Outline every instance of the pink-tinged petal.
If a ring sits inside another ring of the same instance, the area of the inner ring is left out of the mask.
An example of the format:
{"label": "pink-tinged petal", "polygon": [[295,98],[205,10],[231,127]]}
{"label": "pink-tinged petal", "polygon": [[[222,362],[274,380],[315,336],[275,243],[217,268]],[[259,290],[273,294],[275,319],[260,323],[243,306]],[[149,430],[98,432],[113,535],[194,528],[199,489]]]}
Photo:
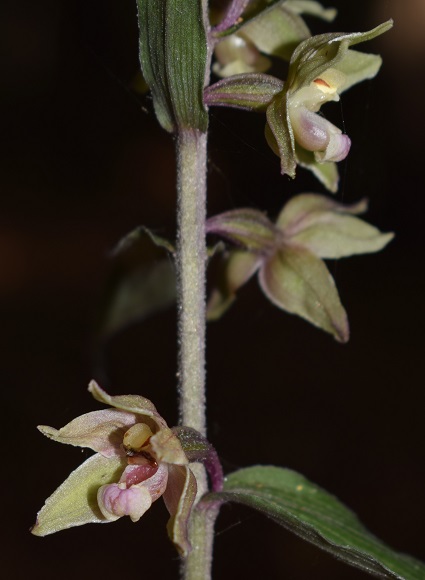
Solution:
{"label": "pink-tinged petal", "polygon": [[95,399],[108,405],[128,412],[137,414],[145,418],[143,421],[147,423],[155,431],[162,427],[166,427],[167,425],[165,421],[157,411],[155,407],[151,401],[139,395],[133,395],[111,396],[107,393],[93,380],[89,384],[88,390]]}
{"label": "pink-tinged petal", "polygon": [[89,523],[103,523],[107,522],[99,509],[96,494],[99,487],[117,480],[125,466],[125,459],[116,457],[107,459],[98,453],[88,459],[74,471],[67,478],[46,501],[43,507],[38,514],[36,524],[31,530],[34,535],[43,536],[57,532],[71,527],[83,525]]}
{"label": "pink-tinged petal", "polygon": [[52,427],[42,425],[37,427],[43,434],[57,442],[83,447],[87,447],[107,457],[123,455],[123,451],[121,447],[123,436],[129,427],[135,424],[141,417],[133,413],[112,409],[92,412],[78,417],[59,430]]}
{"label": "pink-tinged petal", "polygon": [[138,486],[146,487],[150,494],[153,502],[160,498],[166,490],[168,484],[169,472],[169,466],[164,464],[160,464],[157,470],[152,477],[138,484]]}
{"label": "pink-tinged petal", "polygon": [[127,490],[125,483],[111,484],[100,487],[97,496],[99,508],[105,518],[109,521],[114,521],[125,515],[129,515],[133,522],[137,522],[150,507],[152,503],[152,499],[148,490],[144,487],[133,486]]}
{"label": "pink-tinged petal", "polygon": [[289,110],[290,118],[295,140],[300,146],[309,151],[324,151],[328,145],[330,137],[329,134],[329,127],[330,123],[317,114],[310,111],[306,108],[301,106],[299,107],[291,107]]}
{"label": "pink-tinged petal", "polygon": [[171,516],[167,526],[167,530],[170,538],[183,557],[186,557],[191,548],[188,538],[188,523],[191,512],[196,496],[197,491],[196,478],[187,466],[169,466],[169,482],[163,497],[167,508]]}
{"label": "pink-tinged petal", "polygon": [[259,273],[259,282],[263,291],[270,301],[280,308],[290,313],[300,316],[316,326],[332,334],[336,340],[347,343],[349,336],[349,330],[347,316],[339,297],[334,281],[322,260],[303,247],[288,244],[267,261]]}
{"label": "pink-tinged petal", "polygon": [[177,436],[168,428],[163,428],[150,438],[148,449],[156,461],[170,464],[183,465],[188,463],[187,458],[181,446],[181,444]]}
{"label": "pink-tinged petal", "polygon": [[127,466],[122,475],[120,479],[119,483],[125,483],[127,488],[133,486],[131,485],[136,485],[153,477],[158,470],[158,465],[154,465],[145,458],[140,458],[145,460],[143,463],[136,464]]}
{"label": "pink-tinged petal", "polygon": [[97,496],[99,507],[102,513],[109,521],[113,521],[123,516],[128,515],[134,522],[138,521],[151,505],[155,501],[163,494],[167,486],[168,478],[168,469],[166,465],[160,465],[154,471],[153,475],[147,479],[131,485],[127,484],[133,479],[137,479],[137,470],[132,467],[126,469],[119,483],[102,486],[98,491]]}
{"label": "pink-tinged petal", "polygon": [[[342,135],[339,130],[336,132],[330,132],[329,142],[324,152],[316,152],[315,156],[318,162],[338,162],[344,160],[347,156],[350,150],[351,146],[351,140],[347,135],[343,134]],[[334,126],[331,127],[335,128]]]}

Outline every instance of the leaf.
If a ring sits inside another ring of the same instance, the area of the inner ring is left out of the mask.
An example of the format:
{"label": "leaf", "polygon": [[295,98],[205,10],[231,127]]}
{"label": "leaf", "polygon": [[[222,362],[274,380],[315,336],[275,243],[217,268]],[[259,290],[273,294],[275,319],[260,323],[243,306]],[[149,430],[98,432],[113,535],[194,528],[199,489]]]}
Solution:
{"label": "leaf", "polygon": [[208,120],[207,113],[203,105],[203,93],[207,54],[207,42],[202,3],[198,0],[137,0],[140,35],[140,59],[143,75],[151,89],[157,118],[164,129],[170,132],[183,128],[193,128],[206,131]]}
{"label": "leaf", "polygon": [[314,325],[333,335],[335,339],[341,342],[347,342],[349,337],[349,330],[347,316],[341,303],[334,281],[322,260],[306,249],[299,246],[287,244],[270,258],[259,271],[259,283],[264,293],[273,304],[290,313],[300,316]]}
{"label": "leaf", "polygon": [[123,470],[127,463],[125,459],[116,457],[106,458],[98,453],[88,459],[74,471],[67,478],[46,501],[43,507],[38,514],[36,523],[31,531],[34,535],[43,536],[68,528],[89,523],[107,523],[98,506],[97,499],[97,491],[103,485],[118,481]]}
{"label": "leaf", "polygon": [[301,475],[291,470],[270,466],[254,466],[234,472],[226,478],[223,492],[212,493],[204,496],[199,506],[207,507],[215,502],[237,502],[256,509],[290,531],[339,559],[370,574],[380,578],[406,580],[423,580],[425,576],[425,565],[409,556],[395,552],[374,536],[361,524],[356,515],[330,494],[310,482]]}

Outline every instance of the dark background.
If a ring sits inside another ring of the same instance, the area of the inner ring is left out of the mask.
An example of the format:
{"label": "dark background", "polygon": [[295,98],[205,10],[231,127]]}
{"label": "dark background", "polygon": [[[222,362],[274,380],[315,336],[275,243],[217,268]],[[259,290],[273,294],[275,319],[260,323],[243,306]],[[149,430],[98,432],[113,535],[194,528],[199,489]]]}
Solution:
{"label": "dark background", "polygon": [[[177,422],[175,315],[171,309],[128,329],[99,349],[93,329],[110,267],[107,255],[121,237],[141,223],[172,237],[175,229],[174,141],[157,126],[149,98],[136,96],[129,89],[138,66],[135,0],[69,1],[64,0],[4,1],[0,9],[1,191],[0,231],[1,363],[4,457],[2,502],[3,564],[8,578],[58,578],[177,577],[178,560],[165,535],[166,512],[161,500],[135,525],[126,518],[107,526],[86,526],[41,539],[27,533],[45,499],[89,453],[52,443],[34,429],[39,422],[59,427],[78,415],[98,407],[85,390],[90,378],[97,378],[112,394],[139,393],[153,400],[170,425]],[[335,0],[332,4],[341,10],[334,26],[309,21],[315,33],[329,29],[366,30],[393,15],[397,28],[363,48],[384,55],[384,66],[377,80],[361,84],[342,97],[342,106],[329,104],[324,113],[350,135],[354,144],[348,160],[340,165],[342,180],[337,199],[348,202],[367,196],[371,203],[367,219],[385,231],[394,230],[398,236],[382,254],[356,257],[329,264],[351,321],[352,339],[343,347],[306,323],[273,308],[259,292],[255,280],[241,291],[233,310],[208,329],[208,415],[210,440],[216,445],[226,471],[258,463],[283,465],[297,470],[345,501],[374,533],[397,549],[425,559],[422,522],[425,516],[423,333],[425,319],[423,154],[425,79],[425,12],[422,0],[364,0],[353,3]],[[209,214],[244,205],[276,213],[291,193],[324,190],[302,170],[294,183],[279,175],[278,160],[263,142],[264,117],[216,109],[211,114]],[[248,509],[229,505],[218,519],[214,578],[269,578],[334,580],[367,578],[364,574],[335,561]]]}

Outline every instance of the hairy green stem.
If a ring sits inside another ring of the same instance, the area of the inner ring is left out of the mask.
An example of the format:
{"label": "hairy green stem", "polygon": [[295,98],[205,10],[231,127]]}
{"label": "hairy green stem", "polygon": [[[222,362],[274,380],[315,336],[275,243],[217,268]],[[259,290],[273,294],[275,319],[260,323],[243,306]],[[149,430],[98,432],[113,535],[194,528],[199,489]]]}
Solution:
{"label": "hairy green stem", "polygon": [[177,141],[178,183],[178,229],[177,252],[178,285],[179,345],[180,349],[179,364],[180,422],[206,435],[205,402],[205,281],[206,257],[205,226],[206,212],[206,134],[194,129],[180,130]]}
{"label": "hairy green stem", "polygon": [[[179,374],[180,420],[181,424],[195,429],[204,435],[206,434],[205,399],[205,350],[206,310],[205,293],[206,252],[205,231],[206,207],[206,157],[207,135],[197,130],[189,129],[179,131],[177,142],[178,184],[178,239],[177,250],[179,337]],[[182,579],[187,580],[208,580],[211,576],[212,555],[215,513],[193,509],[188,535],[193,549],[182,564]],[[195,463],[192,467],[196,477],[198,488],[198,498],[208,491],[207,477],[203,465]]]}

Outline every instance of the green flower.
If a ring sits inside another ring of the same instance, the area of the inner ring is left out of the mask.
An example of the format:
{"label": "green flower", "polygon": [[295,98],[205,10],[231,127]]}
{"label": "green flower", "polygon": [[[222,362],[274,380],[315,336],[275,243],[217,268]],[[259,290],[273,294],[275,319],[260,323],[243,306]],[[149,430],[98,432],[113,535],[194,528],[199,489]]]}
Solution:
{"label": "green flower", "polygon": [[392,233],[383,234],[378,229],[354,216],[366,210],[367,204],[362,202],[352,206],[345,206],[323,196],[315,194],[303,194],[295,197],[286,204],[274,224],[260,211],[249,209],[234,210],[210,218],[207,222],[207,232],[217,234],[230,240],[239,246],[228,253],[223,260],[221,274],[209,300],[208,308],[210,319],[218,318],[232,303],[239,288],[256,273],[262,291],[270,301],[281,309],[300,316],[316,326],[330,333],[340,342],[346,342],[349,337],[348,320],[333,279],[322,259],[332,259],[379,251],[394,237]]}

